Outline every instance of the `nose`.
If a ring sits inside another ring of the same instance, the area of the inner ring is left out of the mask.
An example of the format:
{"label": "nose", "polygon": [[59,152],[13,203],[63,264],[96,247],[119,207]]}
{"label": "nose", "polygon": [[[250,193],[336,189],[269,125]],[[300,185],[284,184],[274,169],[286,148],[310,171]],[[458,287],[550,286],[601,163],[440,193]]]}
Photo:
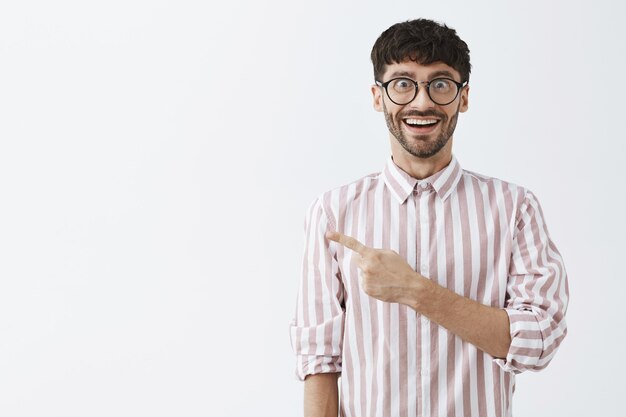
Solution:
{"label": "nose", "polygon": [[416,97],[407,105],[418,109],[425,109],[434,107],[435,103],[433,102],[428,94],[426,82],[419,82],[419,84]]}

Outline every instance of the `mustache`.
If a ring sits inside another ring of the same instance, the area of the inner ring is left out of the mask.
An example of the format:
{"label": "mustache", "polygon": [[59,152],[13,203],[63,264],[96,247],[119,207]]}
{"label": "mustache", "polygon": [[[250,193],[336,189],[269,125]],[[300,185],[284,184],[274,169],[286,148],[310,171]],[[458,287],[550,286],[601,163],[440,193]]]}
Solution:
{"label": "mustache", "polygon": [[443,121],[447,120],[447,116],[443,113],[432,110],[423,111],[413,110],[409,110],[399,115],[399,118],[414,117],[437,117]]}

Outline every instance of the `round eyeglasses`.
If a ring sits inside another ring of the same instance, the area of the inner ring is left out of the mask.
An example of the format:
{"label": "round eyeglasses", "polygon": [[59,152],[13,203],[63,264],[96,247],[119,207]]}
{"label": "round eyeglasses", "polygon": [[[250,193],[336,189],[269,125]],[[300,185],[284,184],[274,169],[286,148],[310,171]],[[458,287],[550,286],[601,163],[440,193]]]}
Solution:
{"label": "round eyeglasses", "polygon": [[430,81],[415,81],[409,78],[405,78],[401,77],[392,79],[383,83],[375,79],[376,84],[384,88],[390,100],[397,105],[405,105],[414,100],[418,93],[418,88],[419,84],[425,84],[428,95],[433,102],[438,105],[446,105],[452,103],[457,97],[460,91],[468,82],[459,83],[449,78],[436,78]]}

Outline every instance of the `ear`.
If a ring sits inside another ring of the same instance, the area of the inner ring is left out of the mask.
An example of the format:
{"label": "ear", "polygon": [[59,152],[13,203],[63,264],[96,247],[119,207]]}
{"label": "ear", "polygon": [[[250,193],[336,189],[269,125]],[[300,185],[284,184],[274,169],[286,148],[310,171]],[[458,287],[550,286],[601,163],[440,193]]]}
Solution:
{"label": "ear", "polygon": [[371,90],[373,97],[373,106],[375,110],[379,112],[383,112],[383,103],[382,88],[374,84],[374,85],[371,86]]}
{"label": "ear", "polygon": [[461,92],[461,94],[459,112],[466,112],[468,109],[469,94],[470,86],[466,85]]}

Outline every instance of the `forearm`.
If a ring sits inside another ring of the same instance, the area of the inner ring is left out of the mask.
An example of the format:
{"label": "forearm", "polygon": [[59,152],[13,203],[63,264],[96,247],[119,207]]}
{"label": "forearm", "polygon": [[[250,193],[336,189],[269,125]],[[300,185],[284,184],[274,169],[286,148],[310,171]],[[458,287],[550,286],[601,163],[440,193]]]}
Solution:
{"label": "forearm", "polygon": [[511,343],[509,318],[507,312],[501,309],[487,306],[459,295],[443,287],[415,272],[407,262],[396,251],[369,248],[353,238],[335,232],[326,234],[328,239],[342,244],[359,254],[358,266],[361,271],[361,286],[365,293],[381,301],[401,303],[407,305],[461,338],[496,358],[506,358]]}
{"label": "forearm", "polygon": [[339,373],[331,373],[329,374],[317,374],[307,376],[304,382],[304,417],[338,417],[338,387],[337,381]]}
{"label": "forearm", "polygon": [[461,296],[450,290],[441,286],[426,278],[418,276],[414,290],[409,292],[409,298],[405,302],[419,313],[480,349],[496,358],[506,358],[511,343],[509,317],[503,309],[487,306],[465,297]]}

